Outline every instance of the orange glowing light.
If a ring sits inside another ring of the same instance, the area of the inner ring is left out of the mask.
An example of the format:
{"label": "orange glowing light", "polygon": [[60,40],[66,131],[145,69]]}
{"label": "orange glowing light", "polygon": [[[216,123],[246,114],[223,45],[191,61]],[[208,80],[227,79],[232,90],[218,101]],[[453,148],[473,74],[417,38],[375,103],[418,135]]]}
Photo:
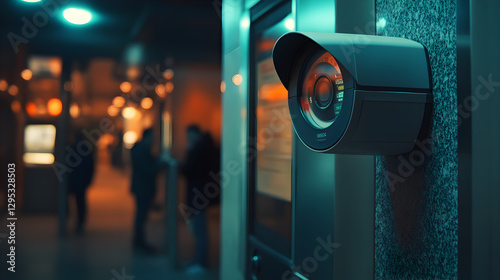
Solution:
{"label": "orange glowing light", "polygon": [[28,102],[26,106],[26,111],[29,116],[35,116],[37,113],[37,106],[32,102]]}
{"label": "orange glowing light", "polygon": [[223,81],[221,81],[220,88],[221,93],[224,93],[226,89],[226,83]]}
{"label": "orange glowing light", "polygon": [[7,81],[6,81],[2,79],[1,81],[0,79],[0,91],[6,91],[8,87],[8,85]]}
{"label": "orange glowing light", "polygon": [[173,92],[174,88],[174,83],[170,81],[165,84],[165,89],[166,93],[170,93]]}
{"label": "orange glowing light", "polygon": [[174,76],[174,71],[171,69],[167,69],[163,74],[164,78],[167,80],[171,80]]}
{"label": "orange glowing light", "polygon": [[132,87],[131,83],[127,81],[120,83],[120,90],[125,93],[127,93],[131,91]]}
{"label": "orange glowing light", "polygon": [[158,84],[155,89],[156,94],[160,97],[165,97],[166,93],[166,90],[164,85],[162,84]]}
{"label": "orange glowing light", "polygon": [[118,115],[120,111],[118,108],[112,105],[110,105],[107,109],[107,113],[112,117],[114,117]]}
{"label": "orange glowing light", "polygon": [[28,81],[31,80],[32,76],[33,76],[32,71],[29,69],[25,69],[21,72],[21,76],[24,80]]}
{"label": "orange glowing light", "polygon": [[20,112],[22,108],[21,104],[18,100],[14,100],[11,105],[11,108],[12,112],[17,113],[19,113]]}
{"label": "orange glowing light", "polygon": [[148,97],[144,98],[141,102],[141,106],[142,108],[147,110],[151,108],[152,108],[153,104],[153,100],[151,98]]}
{"label": "orange glowing light", "polygon": [[117,96],[113,98],[112,103],[115,107],[120,108],[124,106],[126,102],[125,98],[121,96]]}
{"label": "orange glowing light", "polygon": [[77,105],[79,104],[73,103],[70,107],[70,114],[73,118],[77,118],[80,114],[80,110],[81,111],[79,106]]}
{"label": "orange glowing light", "polygon": [[57,116],[61,114],[62,110],[62,102],[57,98],[51,98],[47,103],[47,107],[49,115],[53,116]]}
{"label": "orange glowing light", "polygon": [[8,93],[12,96],[16,96],[18,94],[19,90],[19,89],[16,85],[12,85],[8,87]]}
{"label": "orange glowing light", "polygon": [[235,74],[232,78],[233,83],[237,86],[241,85],[243,81],[243,78],[241,74]]}

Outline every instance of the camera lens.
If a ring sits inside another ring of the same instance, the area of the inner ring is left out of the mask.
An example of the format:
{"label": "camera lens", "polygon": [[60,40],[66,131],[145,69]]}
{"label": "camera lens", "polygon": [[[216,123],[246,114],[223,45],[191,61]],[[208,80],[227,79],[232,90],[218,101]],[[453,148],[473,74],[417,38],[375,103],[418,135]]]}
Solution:
{"label": "camera lens", "polygon": [[316,54],[310,59],[311,63],[306,66],[302,80],[303,81],[302,90],[299,94],[301,110],[303,115],[310,125],[316,128],[323,129],[328,127],[333,124],[339,113],[342,107],[344,86],[342,76],[339,65],[333,56],[327,52],[323,51]]}
{"label": "camera lens", "polygon": [[325,108],[328,107],[333,99],[334,94],[333,90],[333,86],[330,80],[327,76],[321,76],[316,82],[314,89],[314,94],[317,105],[321,108]]}

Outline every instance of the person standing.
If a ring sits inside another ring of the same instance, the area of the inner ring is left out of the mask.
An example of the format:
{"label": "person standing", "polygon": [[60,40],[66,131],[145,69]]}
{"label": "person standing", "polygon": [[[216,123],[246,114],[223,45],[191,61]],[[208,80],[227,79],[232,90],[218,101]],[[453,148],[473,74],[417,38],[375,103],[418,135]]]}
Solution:
{"label": "person standing", "polygon": [[[81,154],[81,160],[78,165],[74,168],[69,177],[68,194],[74,196],[76,204],[77,212],[76,234],[83,234],[87,217],[87,205],[86,192],[92,181],[95,169],[95,161],[94,154],[95,146],[91,144],[86,146],[89,150],[85,153]],[[74,152],[78,149],[78,145],[85,141],[82,133],[78,133],[75,137],[73,145]]]}
{"label": "person standing", "polygon": [[145,228],[148,214],[155,196],[156,190],[156,178],[159,171],[166,165],[167,161],[165,156],[153,155],[154,134],[152,129],[146,129],[143,133],[142,139],[133,146],[131,150],[132,170],[131,191],[135,199],[136,209],[134,225],[134,230],[133,245],[134,249],[142,250],[148,253],[154,252],[153,248],[150,246],[146,240]]}
{"label": "person standing", "polygon": [[191,265],[187,268],[187,274],[199,274],[206,272],[208,249],[208,240],[206,214],[206,207],[199,209],[200,204],[195,199],[199,199],[199,195],[204,193],[204,187],[211,181],[210,172],[214,171],[214,162],[216,162],[215,145],[210,133],[203,133],[197,125],[190,125],[187,129],[187,147],[185,161],[181,166],[181,170],[185,177],[187,182],[187,206],[198,211],[192,214],[189,219],[189,225],[196,241],[196,253],[195,258]]}

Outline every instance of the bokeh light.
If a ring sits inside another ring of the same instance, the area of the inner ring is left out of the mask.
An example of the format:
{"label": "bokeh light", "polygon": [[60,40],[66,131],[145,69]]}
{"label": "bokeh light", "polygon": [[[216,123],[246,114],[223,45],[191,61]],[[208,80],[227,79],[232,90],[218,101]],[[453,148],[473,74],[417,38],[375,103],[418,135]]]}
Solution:
{"label": "bokeh light", "polygon": [[29,116],[35,116],[37,113],[37,106],[32,102],[28,102],[26,105],[26,111]]}
{"label": "bokeh light", "polygon": [[76,118],[80,116],[80,111],[81,113],[80,106],[79,108],[78,104],[74,103],[70,106],[70,115],[74,118]]}
{"label": "bokeh light", "polygon": [[152,108],[153,104],[153,100],[151,98],[147,97],[143,99],[142,99],[141,103],[141,107],[144,109],[148,110],[148,109]]}
{"label": "bokeh light", "polygon": [[221,81],[220,85],[220,89],[221,93],[224,93],[226,89],[226,83],[223,81]]}
{"label": "bokeh light", "polygon": [[164,85],[162,84],[158,84],[155,89],[156,94],[160,97],[162,98],[165,97],[166,93],[166,90]]}
{"label": "bokeh light", "polygon": [[117,116],[121,110],[116,107],[112,105],[110,105],[107,109],[108,116],[109,115],[113,117]]}
{"label": "bokeh light", "polygon": [[20,73],[22,74],[20,74],[23,79],[27,81],[31,80],[31,79],[33,75],[32,71],[29,69],[25,69]]}
{"label": "bokeh light", "polygon": [[57,116],[61,114],[62,110],[62,102],[57,98],[51,98],[47,103],[47,108],[49,115],[53,116]]}
{"label": "bokeh light", "polygon": [[11,108],[12,112],[17,113],[21,112],[22,107],[21,103],[18,100],[14,100],[11,105]]}
{"label": "bokeh light", "polygon": [[120,90],[125,93],[127,93],[131,91],[132,87],[131,83],[127,81],[120,83]]}
{"label": "bokeh light", "polygon": [[125,107],[122,112],[122,116],[126,119],[133,119],[137,114],[137,110],[135,108],[131,107]]}
{"label": "bokeh light", "polygon": [[170,93],[173,92],[174,88],[174,83],[170,81],[165,84],[165,89],[166,93]]}
{"label": "bokeh light", "polygon": [[117,96],[113,98],[112,103],[115,107],[120,108],[124,106],[126,102],[125,98],[121,96]]}
{"label": "bokeh light", "polygon": [[19,88],[15,85],[12,85],[8,87],[8,93],[12,96],[16,96],[19,92]]}
{"label": "bokeh light", "polygon": [[241,74],[235,74],[232,78],[233,83],[237,86],[241,85],[243,80],[243,78]]}
{"label": "bokeh light", "polygon": [[8,85],[7,81],[6,81],[2,79],[1,81],[0,79],[0,91],[6,91],[8,87]]}
{"label": "bokeh light", "polygon": [[174,71],[172,69],[168,69],[164,71],[163,75],[166,80],[170,80],[173,79],[174,75]]}
{"label": "bokeh light", "polygon": [[138,138],[138,134],[134,131],[128,131],[124,133],[123,138],[124,146],[129,149],[133,147],[133,145],[137,142]]}

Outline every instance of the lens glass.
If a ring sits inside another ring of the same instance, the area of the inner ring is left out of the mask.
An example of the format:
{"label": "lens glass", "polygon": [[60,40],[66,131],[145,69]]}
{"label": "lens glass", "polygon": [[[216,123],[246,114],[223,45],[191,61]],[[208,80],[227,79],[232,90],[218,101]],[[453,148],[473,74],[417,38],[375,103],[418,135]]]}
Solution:
{"label": "lens glass", "polygon": [[323,129],[328,127],[333,124],[341,109],[343,100],[344,86],[342,76],[339,65],[333,56],[327,52],[323,51],[313,56],[312,63],[307,66],[303,80],[302,90],[300,97],[301,110],[306,120],[315,128]]}

